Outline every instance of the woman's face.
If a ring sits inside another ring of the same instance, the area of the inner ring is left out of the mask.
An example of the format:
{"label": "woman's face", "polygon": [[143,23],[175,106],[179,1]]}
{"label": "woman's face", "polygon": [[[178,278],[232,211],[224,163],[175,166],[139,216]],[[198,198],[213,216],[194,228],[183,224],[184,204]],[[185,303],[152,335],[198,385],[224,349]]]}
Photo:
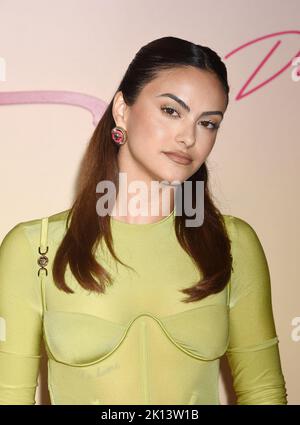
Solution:
{"label": "woman's face", "polygon": [[[227,99],[223,88],[217,77],[212,73],[192,67],[187,67],[161,71],[158,76],[144,87],[133,106],[127,106],[120,91],[116,95],[114,100],[113,113],[116,124],[126,129],[128,136],[127,142],[121,146],[118,155],[120,171],[127,173],[129,180],[135,179],[147,181],[159,181],[166,180],[170,183],[175,180],[181,182],[185,181],[199,169],[213,148],[221,121],[227,106]],[[164,152],[179,151],[191,156],[191,162],[187,164],[180,164],[169,157]],[[189,107],[190,111],[165,94],[170,94],[179,98]],[[207,115],[208,111],[214,112]]]}

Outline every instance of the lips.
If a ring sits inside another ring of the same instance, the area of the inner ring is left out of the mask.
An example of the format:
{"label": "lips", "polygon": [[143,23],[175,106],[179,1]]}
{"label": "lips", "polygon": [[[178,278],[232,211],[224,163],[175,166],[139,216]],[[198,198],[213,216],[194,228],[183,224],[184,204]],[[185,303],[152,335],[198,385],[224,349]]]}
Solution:
{"label": "lips", "polygon": [[184,157],[178,154],[174,153],[170,153],[164,152],[165,155],[174,162],[178,164],[187,165],[191,163],[192,161],[193,160]]}

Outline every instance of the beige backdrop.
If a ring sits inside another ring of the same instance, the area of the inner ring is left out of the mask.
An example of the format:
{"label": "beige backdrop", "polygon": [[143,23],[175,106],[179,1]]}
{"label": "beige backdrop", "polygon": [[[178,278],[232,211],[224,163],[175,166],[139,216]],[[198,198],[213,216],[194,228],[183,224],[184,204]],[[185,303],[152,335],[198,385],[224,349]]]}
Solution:
{"label": "beige backdrop", "polygon": [[[264,247],[271,273],[273,306],[284,375],[286,380],[289,404],[300,404],[300,349],[299,218],[300,207],[299,194],[300,139],[299,102],[300,82],[292,59],[300,53],[299,0],[226,0],[210,2],[202,0],[88,0],[26,0],[0,0],[0,168],[1,206],[0,239],[18,222],[53,214],[69,207],[80,159],[94,128],[92,113],[87,108],[49,102],[52,91],[73,92],[96,97],[108,104],[130,61],[140,47],[153,39],[168,35],[176,36],[214,48],[224,60],[228,68],[231,100],[214,148],[208,161],[212,176],[212,186],[221,212],[242,217],[254,227]],[[233,398],[227,366],[223,361],[220,379],[220,399],[222,404],[233,403]],[[47,392],[46,359],[43,359],[37,394],[37,404],[49,404]],[[48,96],[45,104],[33,103],[33,91],[46,91]]]}

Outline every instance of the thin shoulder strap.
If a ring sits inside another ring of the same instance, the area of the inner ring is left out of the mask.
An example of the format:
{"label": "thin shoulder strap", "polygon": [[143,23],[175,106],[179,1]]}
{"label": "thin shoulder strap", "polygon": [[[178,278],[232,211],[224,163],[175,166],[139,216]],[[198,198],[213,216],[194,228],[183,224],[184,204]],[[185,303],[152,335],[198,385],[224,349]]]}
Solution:
{"label": "thin shoulder strap", "polygon": [[40,243],[38,249],[39,257],[37,262],[40,267],[38,271],[38,276],[40,277],[41,283],[43,310],[47,309],[46,308],[45,290],[44,283],[45,279],[43,278],[48,275],[48,271],[46,267],[48,264],[49,260],[47,256],[45,255],[47,254],[49,249],[48,242],[48,217],[45,217],[41,219],[40,233]]}
{"label": "thin shoulder strap", "polygon": [[230,306],[230,302],[231,286],[231,278],[230,276],[229,282],[227,284],[227,298],[226,303],[229,308]]}
{"label": "thin shoulder strap", "polygon": [[42,223],[41,223],[40,242],[40,244],[41,250],[46,251],[47,251],[48,247],[47,243],[48,243],[47,239],[48,229],[48,217],[45,217],[41,219]]}

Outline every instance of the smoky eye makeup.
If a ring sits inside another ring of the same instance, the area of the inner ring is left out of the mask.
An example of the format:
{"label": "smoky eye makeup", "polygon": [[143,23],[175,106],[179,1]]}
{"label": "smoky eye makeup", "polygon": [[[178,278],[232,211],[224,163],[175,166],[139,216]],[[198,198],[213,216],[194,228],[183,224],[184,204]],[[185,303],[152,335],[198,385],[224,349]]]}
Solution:
{"label": "smoky eye makeup", "polygon": [[[168,104],[164,104],[160,106],[162,113],[173,119],[180,118],[180,114],[176,108]],[[207,120],[203,119],[199,121],[201,123],[203,127],[207,128],[209,130],[217,130],[220,126],[221,123],[219,123],[216,121],[208,119]],[[213,127],[209,127],[210,124]]]}
{"label": "smoky eye makeup", "polygon": [[180,118],[180,114],[175,107],[172,106],[167,104],[162,104],[160,108],[163,113],[168,115],[173,118],[176,118],[178,115]]}

